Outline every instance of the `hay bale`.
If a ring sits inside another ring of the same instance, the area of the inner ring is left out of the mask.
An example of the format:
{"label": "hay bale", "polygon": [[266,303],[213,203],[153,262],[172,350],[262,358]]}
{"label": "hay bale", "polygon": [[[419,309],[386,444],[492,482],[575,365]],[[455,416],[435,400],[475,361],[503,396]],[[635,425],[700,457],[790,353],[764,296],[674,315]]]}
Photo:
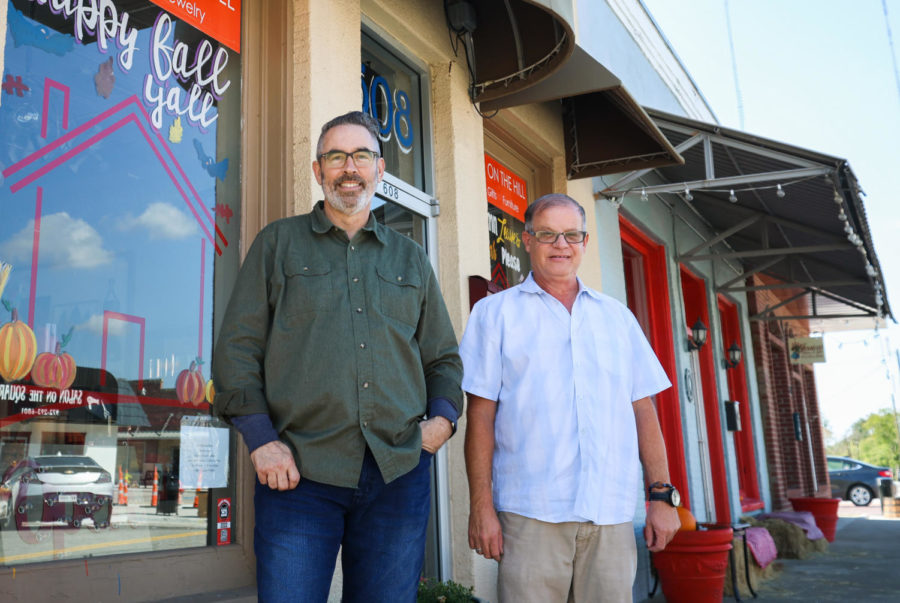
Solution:
{"label": "hay bale", "polygon": [[823,538],[813,541],[808,539],[804,530],[798,526],[780,519],[771,518],[759,519],[752,517],[746,517],[741,520],[756,526],[765,527],[771,535],[776,545],[778,552],[778,558],[785,559],[805,559],[815,552],[824,552],[827,548],[827,540]]}
{"label": "hay bale", "polygon": [[[726,575],[724,594],[729,597],[734,597],[734,591],[732,584],[731,564],[733,558],[735,568],[738,590],[742,597],[748,597],[750,593],[747,582],[747,573],[744,554],[743,541],[742,537],[735,537],[733,541],[733,555],[730,555]],[[776,562],[771,563],[764,569],[759,567],[748,547],[747,554],[750,563],[749,568],[750,584],[754,591],[758,592],[760,584],[777,576],[781,568]]]}

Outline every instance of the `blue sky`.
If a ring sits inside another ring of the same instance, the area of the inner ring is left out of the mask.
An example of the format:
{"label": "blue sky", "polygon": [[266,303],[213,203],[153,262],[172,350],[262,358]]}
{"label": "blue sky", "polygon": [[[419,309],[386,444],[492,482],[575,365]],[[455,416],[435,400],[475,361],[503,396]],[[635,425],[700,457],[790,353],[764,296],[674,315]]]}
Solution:
{"label": "blue sky", "polygon": [[[900,204],[895,177],[900,156],[900,98],[894,60],[900,45],[900,0],[790,0],[678,0],[643,0],[722,124],[765,137],[847,159],[865,191],[864,201],[876,250],[886,280],[888,301],[900,316]],[[821,412],[836,435],[841,436],[856,419],[891,405],[891,393],[900,368],[893,350],[900,345],[900,328],[893,324],[887,331],[826,333],[826,363],[815,366]],[[732,39],[727,35],[726,6],[730,12]],[[738,76],[735,84],[731,47]],[[893,40],[894,55],[889,41],[888,23]]]}

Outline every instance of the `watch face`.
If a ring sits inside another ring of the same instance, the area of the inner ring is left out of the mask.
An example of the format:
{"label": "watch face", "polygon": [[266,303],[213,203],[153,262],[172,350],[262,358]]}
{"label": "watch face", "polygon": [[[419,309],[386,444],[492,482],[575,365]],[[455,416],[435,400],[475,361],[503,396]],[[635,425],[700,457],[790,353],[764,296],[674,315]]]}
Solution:
{"label": "watch face", "polygon": [[673,487],[670,494],[670,501],[673,507],[678,507],[681,505],[681,499],[679,491]]}

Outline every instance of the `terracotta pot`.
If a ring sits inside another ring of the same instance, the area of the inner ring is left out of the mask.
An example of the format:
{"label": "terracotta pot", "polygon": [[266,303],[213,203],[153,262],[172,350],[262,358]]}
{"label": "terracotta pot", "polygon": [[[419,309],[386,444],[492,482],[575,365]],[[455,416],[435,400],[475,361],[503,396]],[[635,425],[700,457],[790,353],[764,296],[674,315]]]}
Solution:
{"label": "terracotta pot", "polygon": [[820,528],[828,542],[833,542],[835,538],[836,527],[838,516],[838,507],[841,499],[837,498],[799,497],[789,499],[795,511],[808,511],[812,513],[814,517],[816,525]]}
{"label": "terracotta pot", "polygon": [[693,531],[679,531],[663,551],[653,554],[653,563],[657,570],[665,599],[670,603],[690,603],[721,602],[723,598],[724,583],[728,561],[728,551],[732,548],[733,530],[729,527]]}

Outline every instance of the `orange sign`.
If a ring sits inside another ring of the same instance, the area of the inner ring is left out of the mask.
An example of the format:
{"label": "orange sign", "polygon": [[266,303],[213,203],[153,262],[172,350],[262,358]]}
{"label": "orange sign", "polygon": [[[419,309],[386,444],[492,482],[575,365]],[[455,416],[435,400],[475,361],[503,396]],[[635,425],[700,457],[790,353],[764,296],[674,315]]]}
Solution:
{"label": "orange sign", "polygon": [[159,6],[177,18],[198,29],[239,54],[240,46],[241,0],[150,0],[155,4]]}
{"label": "orange sign", "polygon": [[505,166],[487,154],[485,154],[485,164],[488,202],[522,222],[525,220],[525,212],[527,208],[527,194],[525,181]]}

